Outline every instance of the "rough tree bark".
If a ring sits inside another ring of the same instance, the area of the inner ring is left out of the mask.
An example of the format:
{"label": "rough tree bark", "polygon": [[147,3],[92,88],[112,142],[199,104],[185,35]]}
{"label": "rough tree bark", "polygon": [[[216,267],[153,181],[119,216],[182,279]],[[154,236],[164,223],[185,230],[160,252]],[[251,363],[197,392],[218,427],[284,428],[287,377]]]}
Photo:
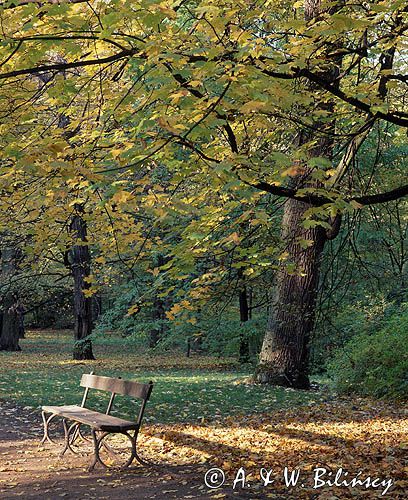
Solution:
{"label": "rough tree bark", "polygon": [[73,353],[73,359],[80,360],[88,360],[95,359],[92,350],[92,342],[89,336],[92,332],[93,325],[92,310],[92,297],[87,297],[84,291],[90,288],[90,284],[85,279],[91,275],[91,257],[89,247],[87,244],[87,227],[86,222],[83,217],[84,211],[83,205],[76,204],[75,208],[75,212],[70,225],[70,230],[73,237],[84,244],[74,244],[69,253],[70,255],[69,262],[74,282],[74,312],[75,318],[74,333],[75,343]]}
{"label": "rough tree bark", "polygon": [[[296,267],[296,273],[289,273],[284,266],[278,273],[276,279],[276,287],[267,329],[264,339],[255,378],[259,382],[304,389],[308,389],[310,385],[308,373],[309,349],[310,337],[314,327],[317,292],[322,254],[326,240],[334,238],[338,231],[338,227],[328,232],[320,226],[306,229],[302,224],[306,212],[313,205],[293,199],[287,199],[284,208],[281,236],[290,260]],[[314,146],[309,150],[310,157],[323,157],[328,159],[332,157],[333,142],[331,132],[334,127],[334,122],[316,123],[315,129],[328,133],[313,134],[311,131],[301,130],[296,140],[296,145],[301,146],[315,140]],[[298,173],[292,180],[294,188],[319,187],[319,182],[311,179],[311,169],[299,164]],[[315,0],[305,0],[306,21],[318,16],[320,9],[320,2]],[[335,82],[338,74],[338,67],[320,75],[331,83]],[[320,104],[321,109],[330,112],[331,103]],[[311,245],[306,247],[301,241],[308,240]]]}
{"label": "rough tree bark", "polygon": [[[308,204],[294,200],[290,200],[286,203],[283,219],[282,237],[286,244],[286,250],[297,269],[295,274],[288,273],[284,266],[278,273],[275,294],[267,329],[260,356],[260,361],[256,375],[257,382],[267,383],[305,389],[309,388],[308,367],[308,347],[311,333],[314,325],[316,301],[321,257],[326,237],[323,228],[303,229],[302,224],[304,212],[309,208]],[[299,239],[314,241],[311,246],[305,249],[299,243]]]}
{"label": "rough tree bark", "polygon": [[11,351],[20,351],[19,341],[21,329],[20,314],[20,308],[18,296],[16,292],[10,285],[10,281],[17,268],[17,260],[20,252],[15,248],[11,247],[4,247],[1,252],[1,271],[4,290],[1,303],[2,310],[1,315],[0,346],[0,350]]}

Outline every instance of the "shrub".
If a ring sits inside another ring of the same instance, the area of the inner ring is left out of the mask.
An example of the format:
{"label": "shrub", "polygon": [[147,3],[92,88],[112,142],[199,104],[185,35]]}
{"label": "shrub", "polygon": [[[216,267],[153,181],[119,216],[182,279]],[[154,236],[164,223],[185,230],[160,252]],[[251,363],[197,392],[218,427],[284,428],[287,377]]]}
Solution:
{"label": "shrub", "polygon": [[377,397],[408,398],[408,303],[400,306],[398,311],[385,318],[378,330],[365,331],[355,336],[341,349],[337,351],[333,359],[328,366],[328,373],[333,380],[338,391],[345,394],[355,393]]}

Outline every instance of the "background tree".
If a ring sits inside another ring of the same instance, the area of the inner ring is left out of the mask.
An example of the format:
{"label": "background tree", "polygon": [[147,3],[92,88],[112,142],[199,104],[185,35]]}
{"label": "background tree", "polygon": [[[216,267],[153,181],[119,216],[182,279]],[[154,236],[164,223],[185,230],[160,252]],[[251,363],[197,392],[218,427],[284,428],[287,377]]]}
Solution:
{"label": "background tree", "polygon": [[[273,11],[258,1],[240,10],[231,1],[207,2],[141,2],[136,12],[125,2],[99,3],[96,10],[87,4],[43,5],[37,13],[31,5],[3,5],[5,58],[1,70],[2,96],[14,91],[17,96],[10,109],[22,117],[18,104],[26,101],[25,87],[30,87],[30,75],[49,73],[56,82],[42,90],[55,107],[71,109],[73,130],[82,121],[93,125],[83,128],[75,148],[76,165],[70,181],[82,174],[82,190],[100,194],[105,207],[116,197],[140,204],[140,196],[133,196],[134,176],[143,171],[139,194],[145,189],[157,168],[165,164],[171,173],[169,184],[176,194],[183,183],[194,178],[206,179],[215,193],[233,190],[254,195],[256,190],[290,200],[285,209],[283,239],[291,246],[279,263],[289,265],[289,272],[282,270],[278,278],[278,303],[289,311],[284,319],[293,326],[287,331],[278,332],[282,318],[277,318],[266,341],[258,376],[262,380],[301,387],[308,387],[307,348],[314,317],[318,270],[323,244],[338,214],[401,198],[408,193],[404,178],[387,172],[384,166],[376,168],[368,182],[356,184],[350,164],[378,121],[394,125],[393,139],[398,143],[408,122],[404,106],[405,86],[403,41],[407,8],[396,0],[389,0],[384,4],[361,5],[353,3],[295,5],[295,17],[292,2],[280,2]],[[12,137],[4,155],[14,171],[30,172],[35,157],[34,171],[46,170],[46,149],[55,146],[57,134],[43,135],[44,123],[27,131],[27,146],[21,156]],[[144,193],[143,204],[160,206],[160,198],[167,197],[156,186]],[[69,170],[64,143],[58,138],[64,171]],[[292,289],[293,307],[288,307],[286,289]],[[51,52],[61,54],[63,62],[50,61]],[[10,112],[5,118],[5,133],[10,135]],[[111,184],[123,183],[114,196],[110,191]],[[90,105],[89,95],[98,96],[98,106]],[[72,103],[82,104],[83,114]],[[50,23],[37,20],[49,16]],[[305,314],[305,324],[298,319]]]}

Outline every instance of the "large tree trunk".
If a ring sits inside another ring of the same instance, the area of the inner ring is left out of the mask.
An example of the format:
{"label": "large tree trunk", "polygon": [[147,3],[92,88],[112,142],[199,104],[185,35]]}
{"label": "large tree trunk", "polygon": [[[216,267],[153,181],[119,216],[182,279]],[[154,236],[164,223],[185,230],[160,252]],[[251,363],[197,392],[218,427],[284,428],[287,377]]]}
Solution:
{"label": "large tree trunk", "polygon": [[2,307],[0,338],[0,350],[11,351],[20,351],[19,341],[20,335],[20,307],[17,294],[12,288],[10,281],[17,268],[18,249],[7,247],[1,251],[1,271],[4,290],[1,307]]}
{"label": "large tree trunk", "polygon": [[[260,382],[299,388],[309,388],[308,367],[308,346],[315,319],[315,310],[321,257],[326,237],[324,230],[320,227],[305,230],[302,226],[304,212],[310,207],[306,204],[295,200],[288,200],[284,208],[283,227],[282,235],[286,245],[286,250],[296,267],[295,273],[291,273],[284,267],[278,272],[275,296],[271,310],[271,314],[261,352],[256,378]],[[312,245],[305,249],[299,243],[299,238],[313,241]]]}
{"label": "large tree trunk", "polygon": [[[89,336],[92,332],[93,325],[92,316],[92,296],[87,297],[84,293],[91,286],[85,279],[90,276],[91,258],[88,244],[73,245],[70,254],[70,265],[74,281],[74,312],[75,316],[74,335],[76,341],[74,346],[73,359],[80,360],[90,360],[94,359],[91,340]],[[70,230],[74,238],[85,243],[87,242],[87,230],[86,223],[82,215],[84,211],[83,206],[75,205],[76,213],[71,220]]]}
{"label": "large tree trunk", "polygon": [[[333,231],[327,232],[321,226],[305,229],[303,224],[305,212],[312,207],[306,202],[289,199],[285,204],[282,222],[282,238],[291,263],[295,264],[295,271],[290,274],[285,266],[277,274],[275,295],[255,377],[260,382],[305,389],[310,387],[308,362],[309,358],[309,342],[314,327],[317,291],[322,254],[326,239],[336,237],[339,227],[333,227]],[[314,143],[309,149],[309,156],[332,159],[334,122],[329,120],[325,122],[315,122],[315,129],[321,132],[314,134],[308,130],[301,130],[296,140],[296,146]],[[312,170],[305,165],[299,165],[299,172],[293,179],[294,188],[298,189],[309,187],[319,188],[321,184],[311,178]],[[315,0],[305,0],[305,16],[308,21],[318,16],[320,11],[320,2]],[[340,60],[336,60],[333,68],[319,75],[336,86]],[[323,101],[319,107],[329,115],[332,110],[332,103]],[[305,245],[305,240],[309,241],[310,246]]]}

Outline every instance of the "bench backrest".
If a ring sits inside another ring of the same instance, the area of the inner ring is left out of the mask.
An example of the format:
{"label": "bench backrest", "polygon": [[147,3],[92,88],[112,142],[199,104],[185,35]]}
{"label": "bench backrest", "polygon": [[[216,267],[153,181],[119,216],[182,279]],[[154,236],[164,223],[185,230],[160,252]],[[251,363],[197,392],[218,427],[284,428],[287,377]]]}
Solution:
{"label": "bench backrest", "polygon": [[151,393],[153,384],[151,383],[146,384],[115,378],[90,374],[83,374],[80,385],[86,388],[91,388],[105,391],[117,394],[126,395],[141,399],[148,400]]}
{"label": "bench backrest", "polygon": [[140,410],[137,421],[140,424],[143,417],[144,410],[147,402],[150,397],[153,387],[153,383],[143,384],[119,378],[114,378],[103,376],[91,374],[83,374],[81,380],[80,385],[85,388],[85,390],[81,406],[84,406],[86,401],[89,389],[94,389],[106,391],[111,393],[111,397],[105,414],[109,414],[112,408],[114,400],[116,394],[131,396],[142,400],[142,404]]}

